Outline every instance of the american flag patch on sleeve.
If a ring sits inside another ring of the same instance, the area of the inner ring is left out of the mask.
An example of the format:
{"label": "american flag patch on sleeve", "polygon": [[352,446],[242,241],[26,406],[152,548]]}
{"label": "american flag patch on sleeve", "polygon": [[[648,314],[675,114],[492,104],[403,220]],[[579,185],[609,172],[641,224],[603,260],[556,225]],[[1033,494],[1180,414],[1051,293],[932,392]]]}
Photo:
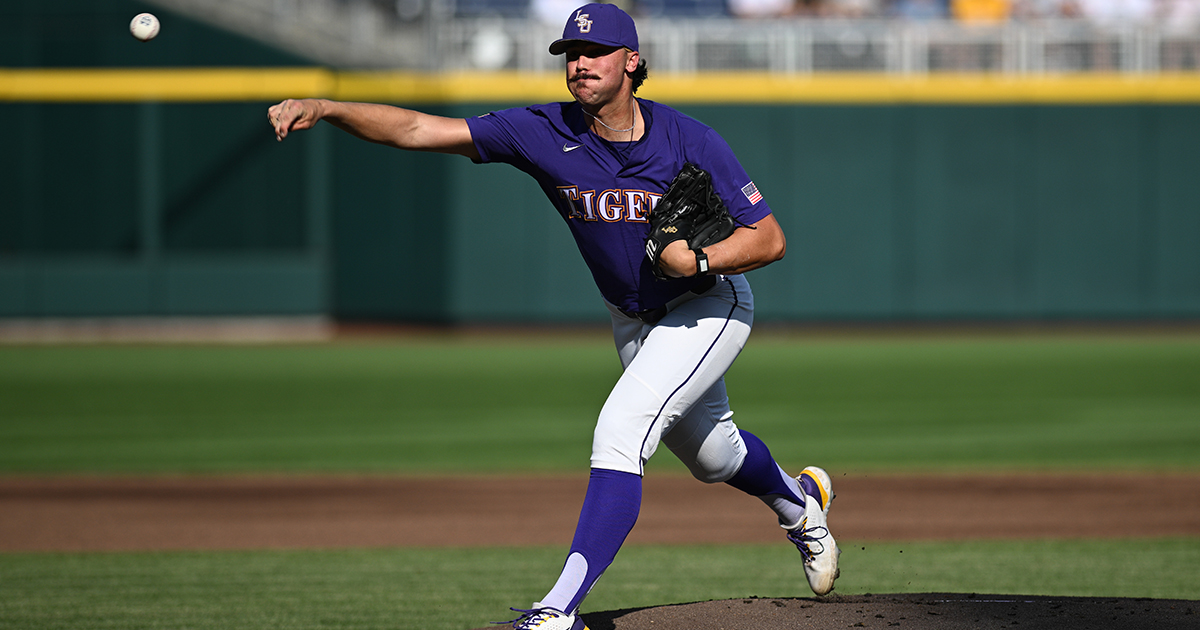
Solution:
{"label": "american flag patch on sleeve", "polygon": [[741,190],[751,204],[755,204],[762,200],[762,197],[752,180],[748,184],[741,188]]}

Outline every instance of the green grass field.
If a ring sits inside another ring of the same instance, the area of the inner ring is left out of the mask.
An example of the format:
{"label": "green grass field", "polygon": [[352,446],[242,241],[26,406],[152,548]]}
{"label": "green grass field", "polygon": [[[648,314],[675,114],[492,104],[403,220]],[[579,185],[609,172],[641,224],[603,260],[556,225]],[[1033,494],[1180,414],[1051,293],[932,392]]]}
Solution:
{"label": "green grass field", "polygon": [[[524,606],[547,589],[562,563],[562,548],[424,549],[0,555],[0,628],[33,629],[135,628],[152,630],[373,629],[462,630],[505,619],[509,606]],[[838,593],[959,592],[1200,599],[1194,568],[1200,560],[1200,542],[1194,539],[1142,541],[1059,541],[881,544],[845,547]],[[778,546],[735,546],[709,547],[627,547],[586,600],[583,612],[623,609],[726,598],[810,596],[798,558]]]}
{"label": "green grass field", "polygon": [[[0,347],[0,474],[124,474],[282,472],[364,472],[414,474],[512,472],[585,472],[592,422],[619,368],[606,337],[416,339],[303,346],[126,346]],[[785,466],[818,462],[838,471],[1081,470],[1200,470],[1200,337],[1121,336],[827,339],[757,335],[727,379],[739,423],[763,437]],[[424,549],[62,554],[0,554],[0,628],[373,628],[455,630],[480,626],[546,591],[562,561],[562,548],[526,549]],[[1200,560],[1200,538],[1144,541],[1122,517],[1129,540],[879,544],[846,542],[839,592],[972,592],[1200,599],[1194,568]],[[625,549],[585,604],[585,612],[744,596],[807,596],[798,560],[778,546],[632,547]],[[683,470],[663,449],[651,464],[653,470]]]}
{"label": "green grass field", "polygon": [[[586,466],[594,417],[619,372],[615,354],[604,336],[563,339],[415,340],[285,347],[168,346],[0,347],[0,473],[124,473],[284,471],[358,471],[402,473],[580,471]],[[754,338],[727,378],[738,423],[766,439],[780,463],[803,466],[814,461],[842,471],[1065,468],[1200,468],[1200,337],[1156,338],[806,340],[764,336]],[[651,466],[682,470],[665,451]]]}

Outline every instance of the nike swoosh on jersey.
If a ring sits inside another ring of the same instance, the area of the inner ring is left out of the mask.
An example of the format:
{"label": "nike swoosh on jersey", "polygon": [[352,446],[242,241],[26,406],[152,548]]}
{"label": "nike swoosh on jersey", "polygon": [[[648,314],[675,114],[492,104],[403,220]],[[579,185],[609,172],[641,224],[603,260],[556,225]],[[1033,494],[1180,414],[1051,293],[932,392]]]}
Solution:
{"label": "nike swoosh on jersey", "polygon": [[565,153],[572,151],[581,147],[583,145],[579,145],[569,146],[565,143],[562,148],[562,151]]}

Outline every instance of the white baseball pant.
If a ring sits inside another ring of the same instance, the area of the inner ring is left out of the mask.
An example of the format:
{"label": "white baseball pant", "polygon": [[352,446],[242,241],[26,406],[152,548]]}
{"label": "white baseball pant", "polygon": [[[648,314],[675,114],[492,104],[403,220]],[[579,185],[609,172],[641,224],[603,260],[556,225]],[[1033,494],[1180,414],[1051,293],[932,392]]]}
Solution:
{"label": "white baseball pant", "polygon": [[611,304],[614,339],[624,371],[602,408],[594,433],[591,466],[643,475],[645,462],[654,454],[660,439],[688,468],[697,479],[709,483],[720,483],[738,473],[747,451],[732,417],[723,377],[748,340],[753,321],[753,299],[748,282],[742,275],[720,276],[713,288],[700,295],[688,293],[669,303],[670,312],[654,326],[628,316]]}

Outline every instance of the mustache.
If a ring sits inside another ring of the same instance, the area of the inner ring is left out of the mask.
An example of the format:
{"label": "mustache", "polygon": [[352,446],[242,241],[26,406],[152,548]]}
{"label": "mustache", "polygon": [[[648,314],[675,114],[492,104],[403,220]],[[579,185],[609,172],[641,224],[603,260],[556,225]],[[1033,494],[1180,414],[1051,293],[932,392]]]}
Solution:
{"label": "mustache", "polygon": [[576,74],[569,78],[569,82],[575,82],[584,79],[589,79],[598,80],[600,77],[591,73],[585,72],[581,72]]}

